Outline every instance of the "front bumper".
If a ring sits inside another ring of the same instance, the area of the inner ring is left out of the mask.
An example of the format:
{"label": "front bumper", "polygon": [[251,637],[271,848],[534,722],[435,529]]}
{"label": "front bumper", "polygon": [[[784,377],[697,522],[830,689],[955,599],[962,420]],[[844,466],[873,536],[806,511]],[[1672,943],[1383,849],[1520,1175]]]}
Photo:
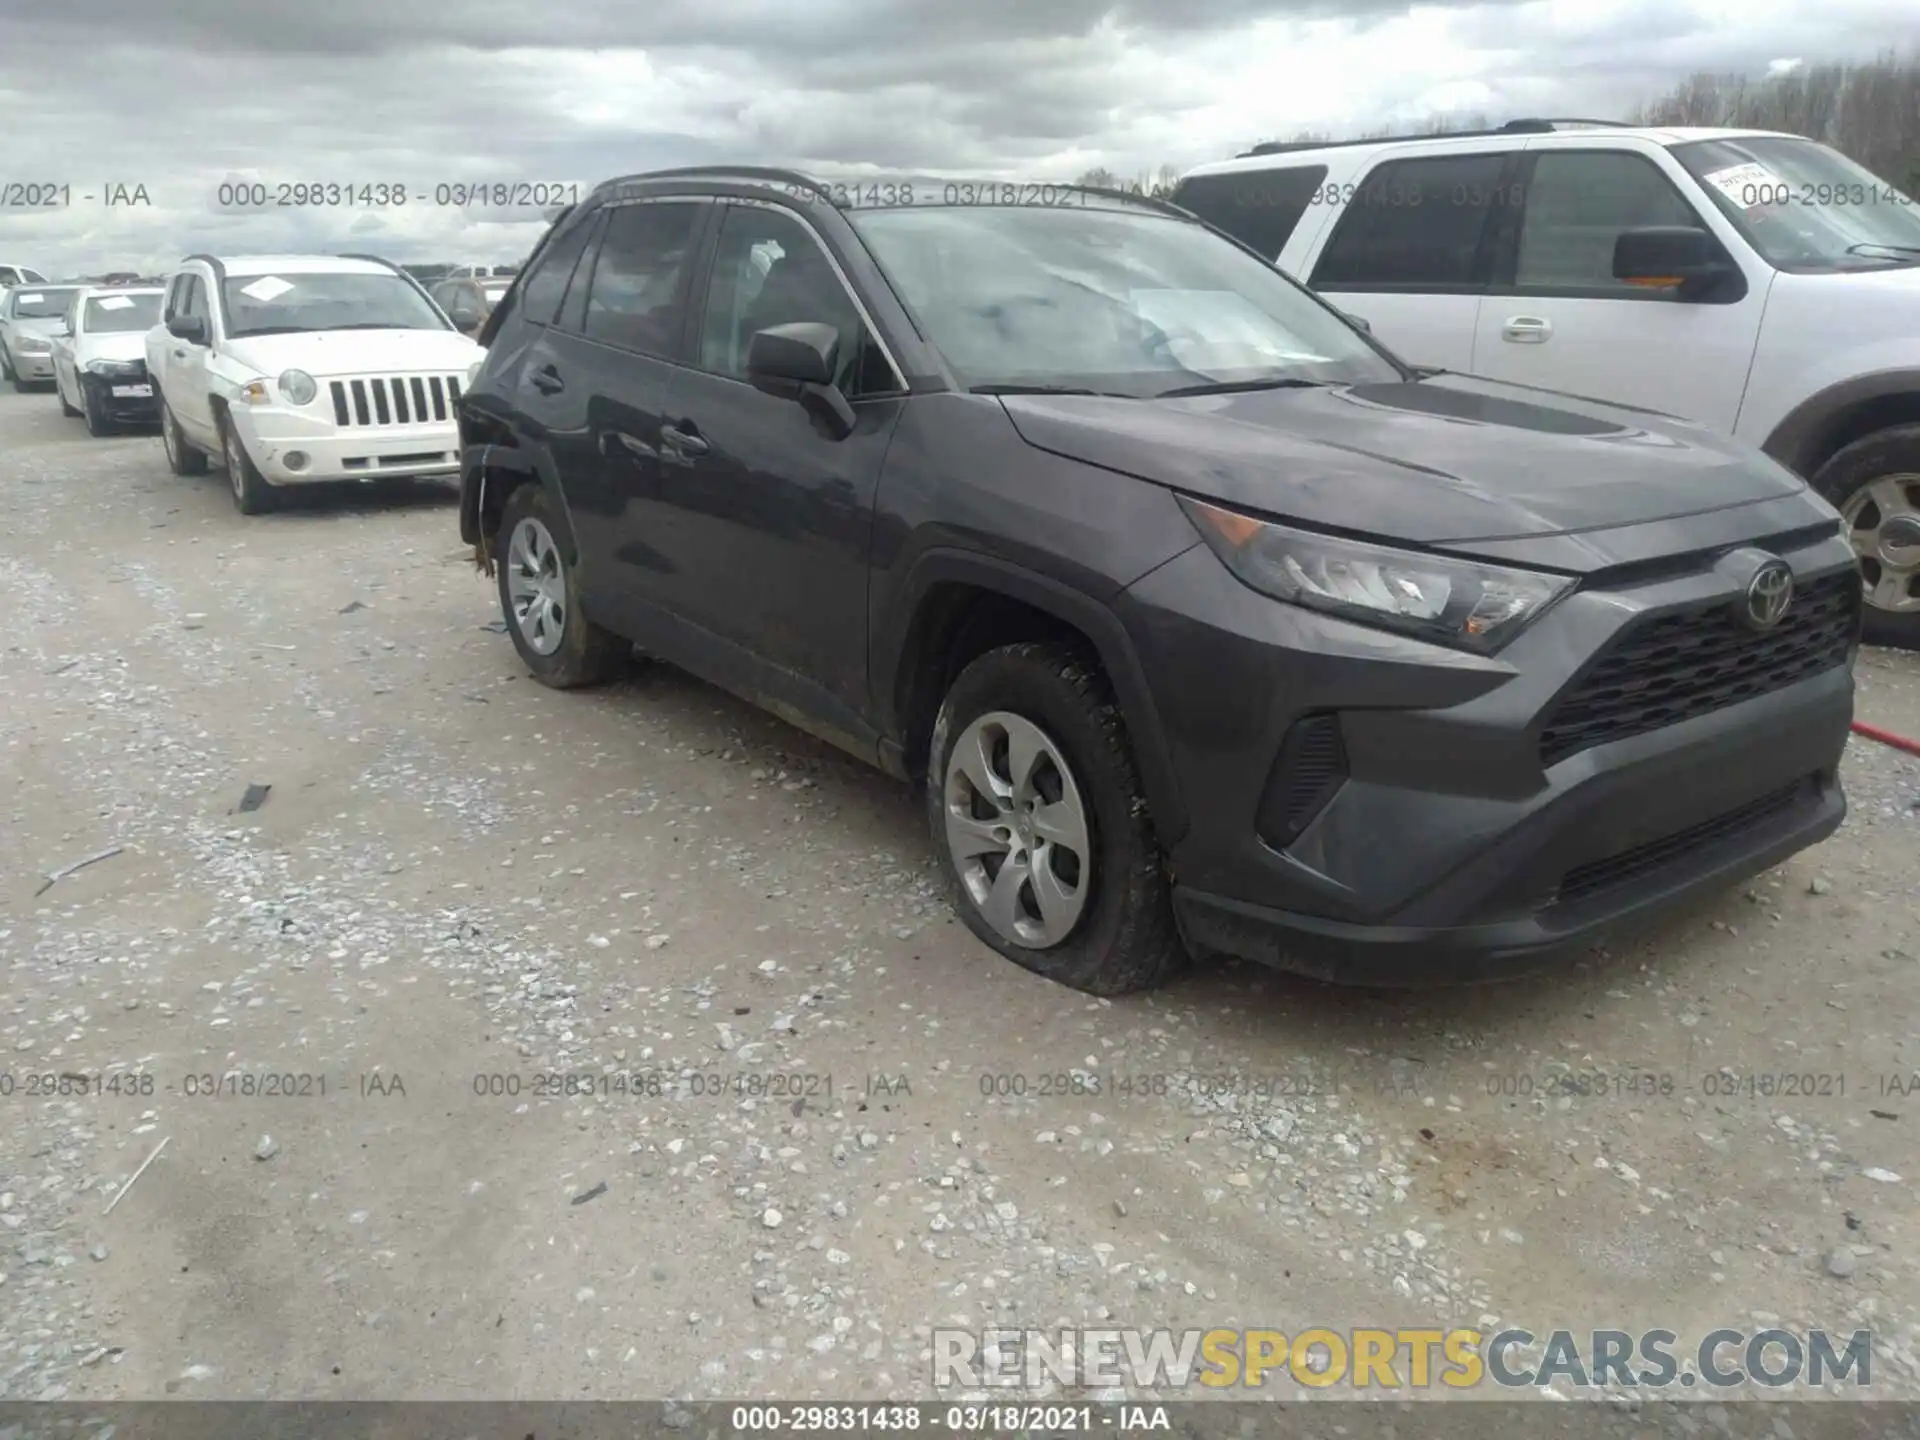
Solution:
{"label": "front bumper", "polygon": [[[105,417],[116,424],[156,424],[159,419],[159,402],[157,389],[142,366],[138,373],[102,375],[82,369],[79,374],[81,384]],[[142,390],[146,394],[130,393]]]}
{"label": "front bumper", "polygon": [[[1837,773],[1852,715],[1851,663],[1825,664],[1772,689],[1729,689],[1729,701],[1556,755],[1546,721],[1614,644],[1660,614],[1689,615],[1726,597],[1727,581],[1707,566],[1620,589],[1579,589],[1494,658],[1456,654],[1269,601],[1238,584],[1204,547],[1170,562],[1122,596],[1123,618],[1139,646],[1192,825],[1172,849],[1177,915],[1193,950],[1235,955],[1350,984],[1466,983],[1530,968],[1712,888],[1759,872],[1833,833],[1846,813]],[[1273,838],[1291,732],[1307,716],[1329,717],[1339,736],[1315,753],[1337,752],[1332,781],[1312,792],[1298,830]],[[1834,537],[1782,552],[1803,582],[1855,573],[1846,543]]]}
{"label": "front bumper", "polygon": [[[249,457],[270,485],[280,486],[398,478],[457,477],[459,439],[455,420],[342,428],[331,420],[299,409],[233,403],[228,411]],[[305,464],[289,465],[289,456],[305,456]]]}

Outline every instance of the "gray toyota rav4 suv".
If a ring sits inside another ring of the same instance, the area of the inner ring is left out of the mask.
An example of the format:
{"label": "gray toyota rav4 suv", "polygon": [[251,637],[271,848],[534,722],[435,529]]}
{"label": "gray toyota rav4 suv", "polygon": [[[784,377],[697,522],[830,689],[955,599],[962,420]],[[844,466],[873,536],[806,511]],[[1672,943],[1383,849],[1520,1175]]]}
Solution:
{"label": "gray toyota rav4 suv", "polygon": [[1188,953],[1230,953],[1355,983],[1460,982],[1532,965],[1703,889],[1736,882],[1831,834],[1846,810],[1837,772],[1851,717],[1862,581],[1833,509],[1760,452],[1658,414],[1411,368],[1257,255],[1170,204],[1079,188],[912,181],[839,187],[777,170],[696,169],[611,180],[560,216],[480,335],[489,350],[463,397],[463,533],[492,575],[518,656],[540,681],[564,689],[614,676],[640,651],[702,675],[924,788],[933,848],[966,925],[1004,956],[1069,985],[1112,994],[1164,980]]}

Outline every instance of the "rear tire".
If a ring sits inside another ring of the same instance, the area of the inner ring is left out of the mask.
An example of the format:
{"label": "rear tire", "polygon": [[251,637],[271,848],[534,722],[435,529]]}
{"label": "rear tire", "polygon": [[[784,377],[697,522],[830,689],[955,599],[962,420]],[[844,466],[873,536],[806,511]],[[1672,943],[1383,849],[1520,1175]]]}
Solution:
{"label": "rear tire", "polygon": [[553,498],[540,482],[527,482],[516,487],[507,498],[496,534],[495,570],[503,620],[521,658],[538,682],[559,690],[581,688],[616,679],[633,667],[632,643],[589,620],[582,605],[577,565],[569,559],[558,537],[566,533]]}
{"label": "rear tire", "polygon": [[274,508],[279,498],[247,455],[236,429],[229,417],[222,415],[220,421],[224,461],[235,506],[242,515],[252,516],[264,513]]}
{"label": "rear tire", "polygon": [[1812,481],[1813,487],[1842,513],[1848,536],[1860,558],[1866,602],[1863,637],[1866,643],[1920,651],[1920,424],[1878,431],[1843,448],[1820,467]]}
{"label": "rear tire", "polygon": [[163,397],[161,404],[161,423],[163,446],[172,473],[178,476],[193,476],[207,474],[209,467],[209,458],[205,452],[193,446],[183,434],[173,413]]}
{"label": "rear tire", "polygon": [[1103,674],[1089,658],[1063,645],[1025,642],[989,652],[967,665],[942,702],[930,743],[926,797],[930,827],[954,907],[975,936],[1015,963],[1073,989],[1110,997],[1160,986],[1184,968],[1189,957],[1175,927],[1170,886],[1118,705]]}

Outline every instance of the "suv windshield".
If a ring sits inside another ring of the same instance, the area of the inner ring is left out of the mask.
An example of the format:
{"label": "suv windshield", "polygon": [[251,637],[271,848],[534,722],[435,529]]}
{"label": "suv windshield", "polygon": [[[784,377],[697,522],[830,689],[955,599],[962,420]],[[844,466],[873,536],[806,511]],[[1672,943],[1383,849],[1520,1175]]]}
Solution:
{"label": "suv windshield", "polygon": [[1795,271],[1856,269],[1920,263],[1920,210],[1909,196],[1833,149],[1806,139],[1761,136],[1691,142],[1672,147],[1672,153],[1702,185],[1755,249],[1776,268]]}
{"label": "suv windshield", "polygon": [[402,277],[389,273],[327,272],[297,272],[285,275],[230,276],[223,285],[230,339],[253,335],[351,329],[448,329],[447,324],[424,294]]}
{"label": "suv windshield", "polygon": [[82,328],[88,333],[111,333],[149,330],[160,322],[162,292],[153,291],[90,297],[86,302]]}
{"label": "suv windshield", "polygon": [[21,319],[49,319],[64,316],[71,301],[72,287],[12,291],[10,297],[7,312],[11,317]]}
{"label": "suv windshield", "polygon": [[1150,212],[1076,207],[960,206],[855,209],[848,213],[910,310],[968,387],[1061,387],[1147,398],[1197,386],[1394,381],[1403,375],[1338,316],[1272,268],[1196,223]]}

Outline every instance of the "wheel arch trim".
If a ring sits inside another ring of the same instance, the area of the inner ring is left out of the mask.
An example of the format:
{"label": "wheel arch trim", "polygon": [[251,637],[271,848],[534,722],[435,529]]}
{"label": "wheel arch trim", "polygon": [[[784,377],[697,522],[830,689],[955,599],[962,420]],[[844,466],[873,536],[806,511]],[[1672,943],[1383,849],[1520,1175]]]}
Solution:
{"label": "wheel arch trim", "polygon": [[1920,396],[1920,367],[1895,367],[1853,376],[1830,385],[1797,404],[1773,429],[1761,446],[1765,453],[1804,478],[1812,478],[1807,472],[1831,457],[1820,452],[1831,421],[1852,407],[1901,394]]}
{"label": "wheel arch trim", "polygon": [[1024,603],[1083,633],[1091,643],[1119,703],[1161,846],[1168,851],[1186,833],[1188,820],[1164,728],[1131,636],[1109,604],[1085,591],[1012,562],[959,549],[934,546],[916,556],[897,594],[898,604],[887,607],[892,619],[875,650],[874,694],[885,709],[886,746],[900,752],[907,741],[908,705],[916,675],[910,652],[929,592],[941,584],[963,584]]}

